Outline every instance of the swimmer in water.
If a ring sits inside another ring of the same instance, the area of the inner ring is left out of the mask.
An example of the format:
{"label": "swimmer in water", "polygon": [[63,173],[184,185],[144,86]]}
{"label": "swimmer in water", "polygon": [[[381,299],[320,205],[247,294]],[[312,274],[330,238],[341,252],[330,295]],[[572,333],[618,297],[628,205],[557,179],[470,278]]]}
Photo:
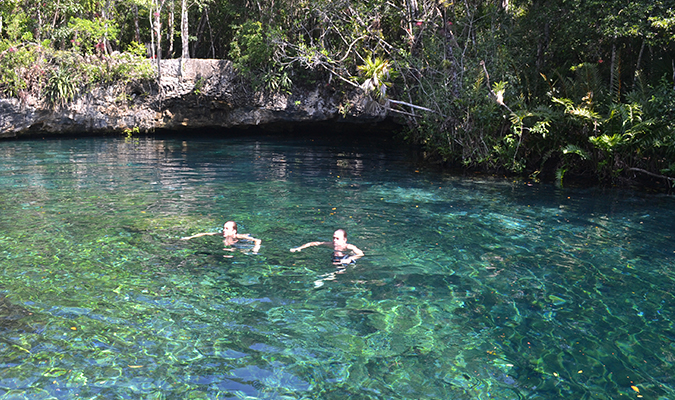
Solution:
{"label": "swimmer in water", "polygon": [[358,259],[364,256],[364,254],[359,248],[354,245],[347,243],[347,232],[343,229],[339,229],[334,232],[332,242],[310,242],[298,247],[289,249],[292,252],[297,252],[309,247],[325,245],[332,246],[334,251],[332,259],[333,264],[338,265],[346,265],[354,263]]}
{"label": "swimmer in water", "polygon": [[[223,241],[225,246],[224,250],[229,251],[234,251],[235,249],[226,246],[231,246],[239,242],[239,240],[244,240],[253,242],[254,246],[250,251],[256,255],[260,248],[262,241],[247,234],[238,234],[238,228],[236,222],[232,221],[228,221],[224,224],[222,233],[223,237]],[[218,235],[220,232],[205,232],[186,237],[181,238],[181,240],[189,240],[193,238],[210,235]],[[228,258],[233,256],[224,256]]]}

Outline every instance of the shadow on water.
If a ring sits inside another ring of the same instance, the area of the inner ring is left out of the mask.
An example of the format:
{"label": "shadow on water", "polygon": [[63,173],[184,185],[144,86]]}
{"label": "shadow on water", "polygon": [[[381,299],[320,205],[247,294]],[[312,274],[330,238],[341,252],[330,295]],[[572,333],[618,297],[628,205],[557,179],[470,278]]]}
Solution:
{"label": "shadow on water", "polygon": [[12,304],[6,295],[0,295],[0,334],[10,334],[13,332],[28,333],[38,331],[40,329],[24,319],[27,317],[33,316],[33,312],[24,307]]}

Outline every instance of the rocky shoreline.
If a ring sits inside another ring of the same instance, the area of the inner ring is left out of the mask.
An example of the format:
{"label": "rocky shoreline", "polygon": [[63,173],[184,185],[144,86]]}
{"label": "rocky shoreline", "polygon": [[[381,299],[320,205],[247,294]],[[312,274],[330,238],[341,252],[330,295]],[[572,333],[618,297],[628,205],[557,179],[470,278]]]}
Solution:
{"label": "rocky shoreline", "polygon": [[272,126],[277,127],[300,123],[324,123],[371,124],[385,121],[388,115],[387,110],[358,90],[347,93],[339,93],[329,88],[297,89],[290,93],[273,93],[255,92],[238,77],[229,61],[202,59],[172,59],[160,61],[161,78],[153,82],[137,82],[122,86],[118,85],[94,88],[86,93],[82,93],[72,102],[63,107],[54,108],[30,97],[22,99],[0,99],[0,138],[17,138],[37,136],[71,134],[110,134],[130,132],[149,133],[158,130],[172,130],[210,128],[239,128]]}

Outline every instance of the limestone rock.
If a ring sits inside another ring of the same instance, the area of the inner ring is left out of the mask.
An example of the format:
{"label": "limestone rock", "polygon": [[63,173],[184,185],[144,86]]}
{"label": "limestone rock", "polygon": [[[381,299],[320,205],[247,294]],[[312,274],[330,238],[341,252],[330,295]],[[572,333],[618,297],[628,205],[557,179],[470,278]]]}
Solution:
{"label": "limestone rock", "polygon": [[265,126],[277,124],[323,122],[369,123],[382,121],[388,116],[385,109],[358,90],[345,94],[340,94],[318,87],[311,89],[298,89],[290,93],[272,93],[254,92],[238,78],[230,61],[201,59],[173,59],[160,61],[161,79],[153,82],[134,82],[125,86],[96,87],[87,93],[82,93],[71,103],[63,107],[52,107],[31,99],[23,102],[17,99],[0,99],[0,138],[21,137],[50,134],[101,133],[120,133],[137,128],[139,132],[150,132],[156,129],[169,129]]}

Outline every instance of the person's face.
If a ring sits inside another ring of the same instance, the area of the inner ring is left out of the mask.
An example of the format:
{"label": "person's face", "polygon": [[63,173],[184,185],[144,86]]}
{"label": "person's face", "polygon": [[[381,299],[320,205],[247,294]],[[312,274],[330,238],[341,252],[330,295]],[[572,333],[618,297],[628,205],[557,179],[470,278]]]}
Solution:
{"label": "person's face", "polygon": [[333,236],[333,241],[334,247],[339,248],[341,248],[345,246],[347,241],[345,237],[344,238],[344,233],[340,231],[336,231]]}
{"label": "person's face", "polygon": [[226,222],[223,228],[223,236],[229,237],[232,236],[236,235],[237,232],[232,222],[228,222],[227,224]]}

